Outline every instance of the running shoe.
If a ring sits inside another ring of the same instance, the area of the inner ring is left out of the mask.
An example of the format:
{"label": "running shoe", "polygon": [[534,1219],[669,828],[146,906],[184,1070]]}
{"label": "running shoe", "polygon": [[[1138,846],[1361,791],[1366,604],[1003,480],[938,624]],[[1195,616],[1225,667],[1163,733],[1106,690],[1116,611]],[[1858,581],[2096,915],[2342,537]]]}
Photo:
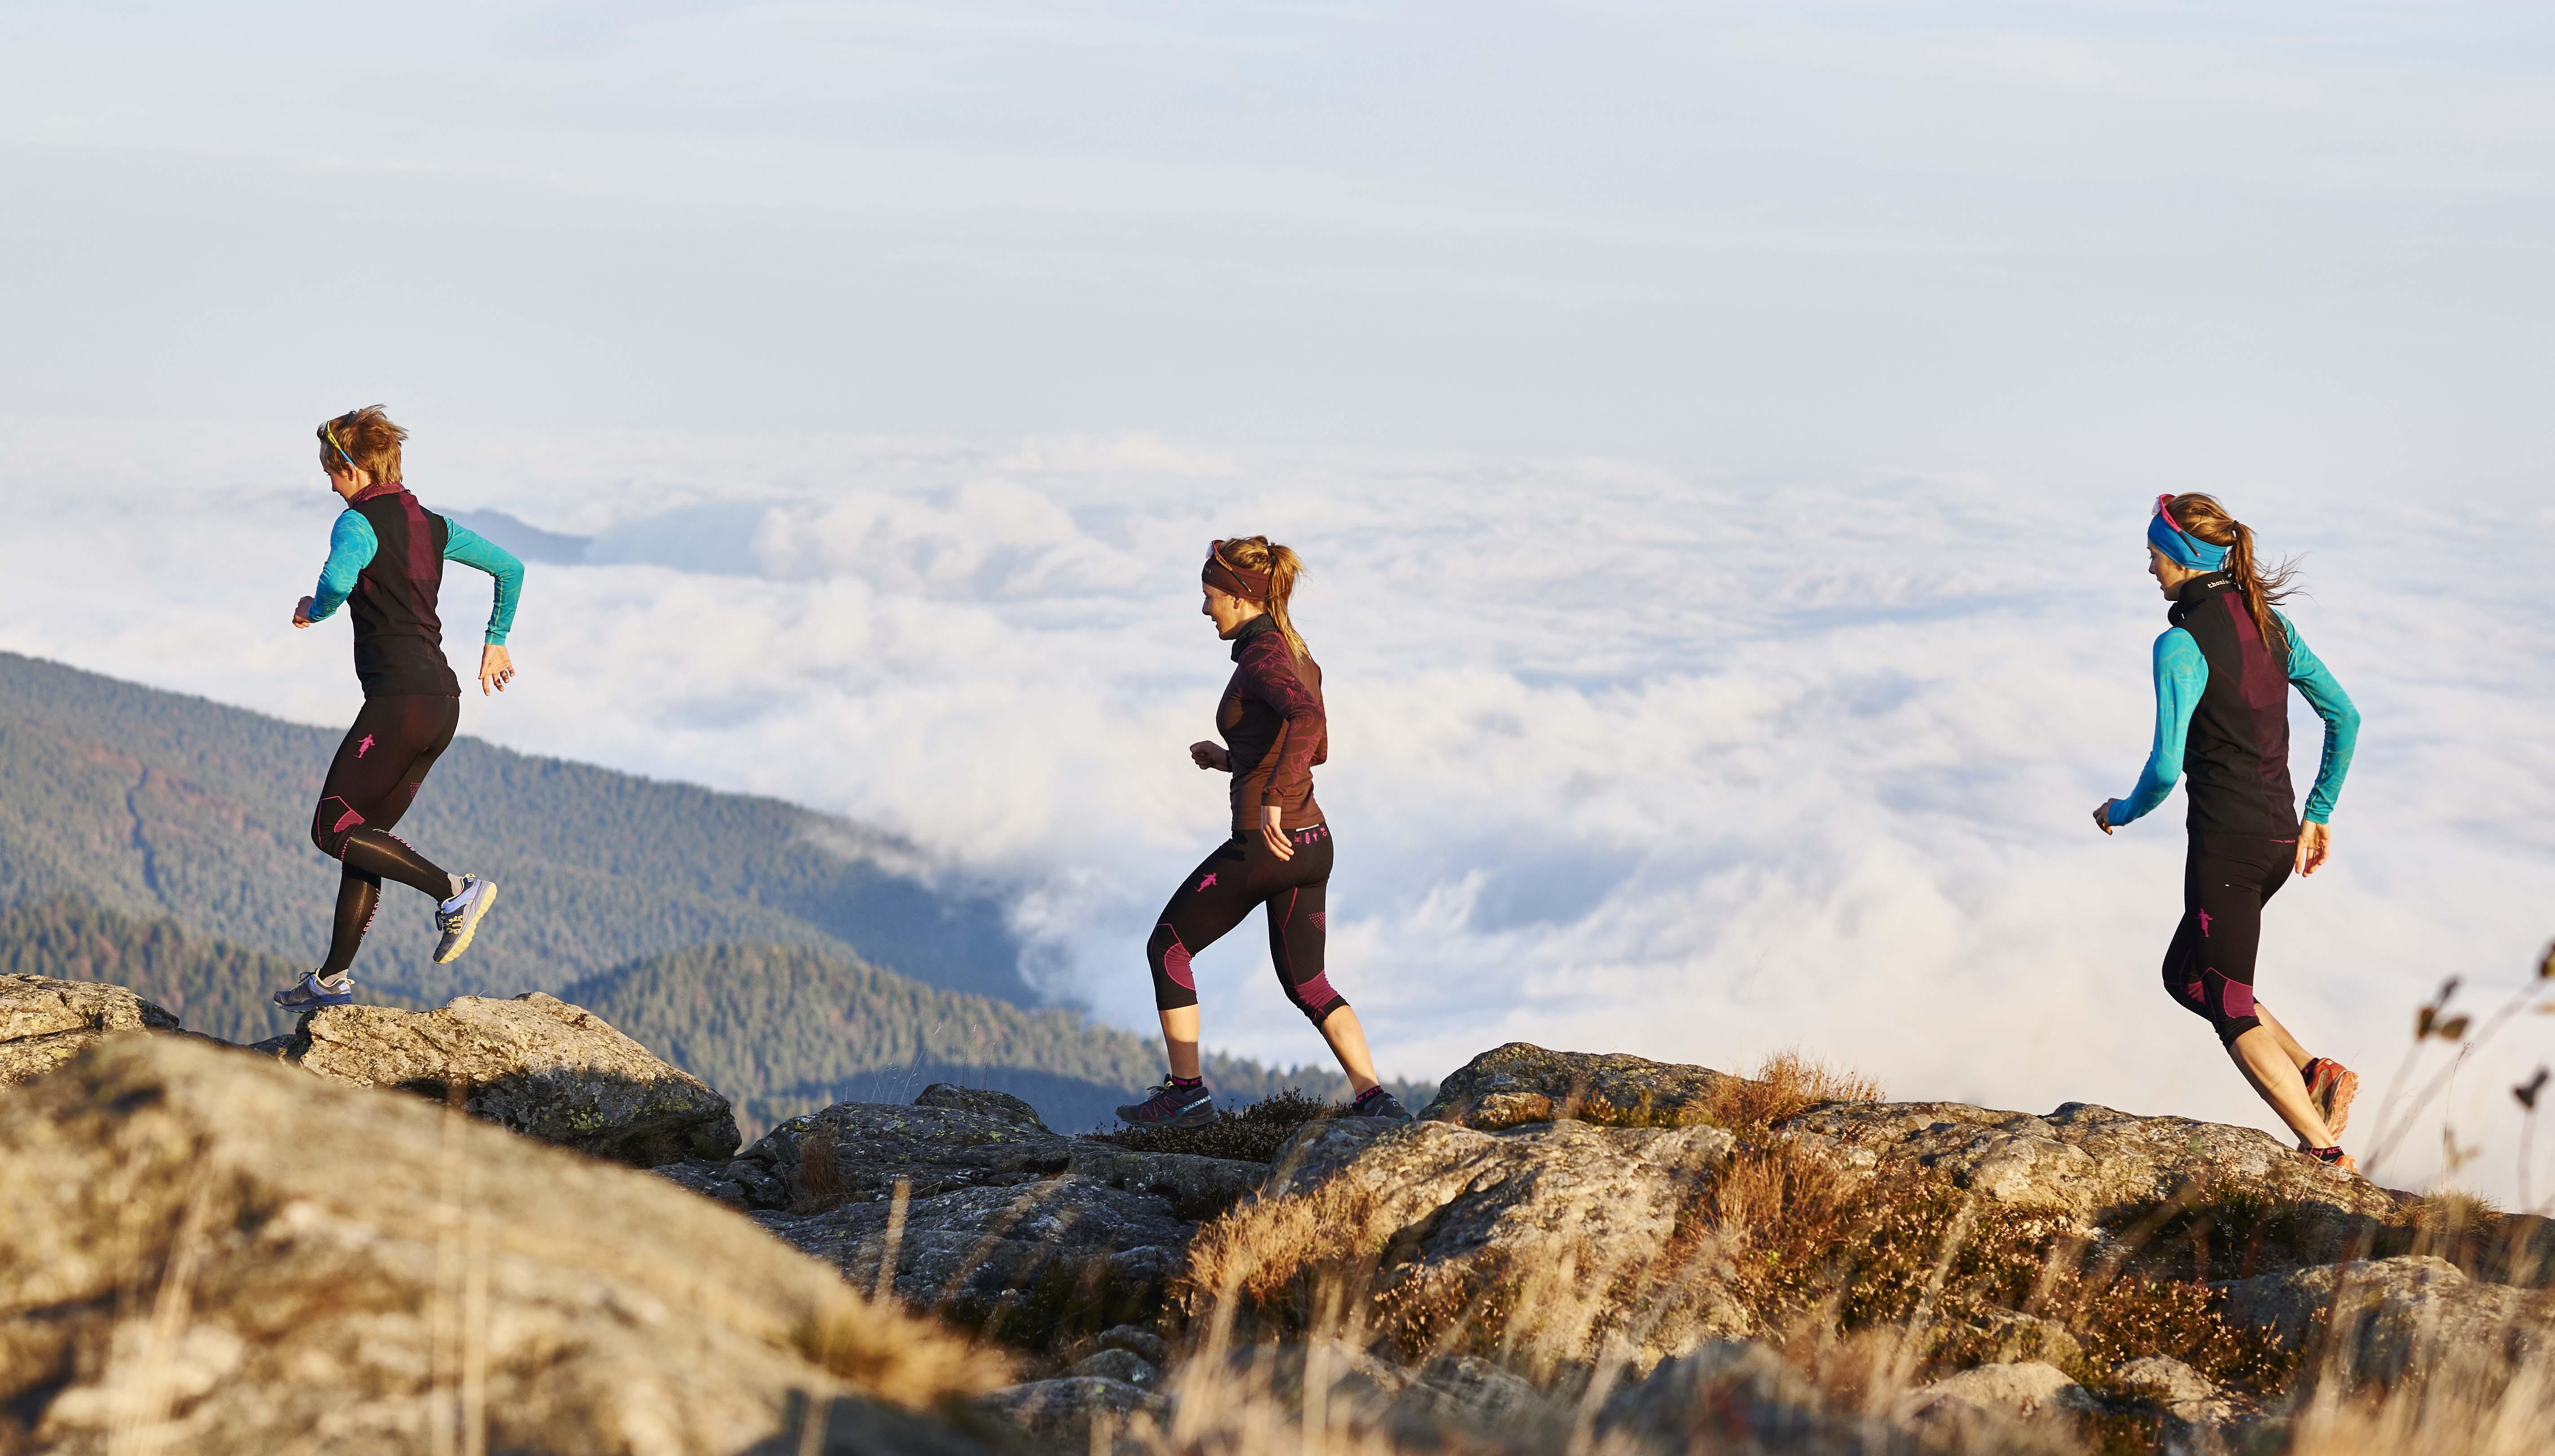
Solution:
{"label": "running shoe", "polygon": [[440,904],[434,914],[441,935],[432,959],[435,964],[449,963],[467,949],[478,925],[496,900],[499,886],[471,875],[465,876],[460,894]]}
{"label": "running shoe", "polygon": [[2340,1063],[2326,1058],[2311,1058],[2302,1071],[2309,1098],[2332,1135],[2338,1139],[2346,1129],[2360,1080],[2359,1075]]}
{"label": "running shoe", "polygon": [[2337,1168],[2355,1176],[2360,1175],[2356,1159],[2337,1146],[2327,1148],[2301,1150],[2305,1155],[2324,1165]]}
{"label": "running shoe", "polygon": [[321,979],[315,970],[305,974],[291,986],[275,994],[272,1001],[281,1008],[296,1012],[314,1010],[324,1007],[350,1005],[353,1000],[351,979],[341,977],[332,983]]}
{"label": "running shoe", "polygon": [[1212,1123],[1215,1113],[1213,1094],[1203,1082],[1188,1086],[1175,1084],[1167,1079],[1164,1083],[1149,1089],[1152,1095],[1145,1102],[1117,1107],[1117,1114],[1126,1123],[1140,1127],[1198,1128]]}
{"label": "running shoe", "polygon": [[1383,1119],[1402,1123],[1412,1123],[1412,1117],[1396,1097],[1380,1086],[1370,1090],[1353,1101],[1349,1108],[1348,1116]]}

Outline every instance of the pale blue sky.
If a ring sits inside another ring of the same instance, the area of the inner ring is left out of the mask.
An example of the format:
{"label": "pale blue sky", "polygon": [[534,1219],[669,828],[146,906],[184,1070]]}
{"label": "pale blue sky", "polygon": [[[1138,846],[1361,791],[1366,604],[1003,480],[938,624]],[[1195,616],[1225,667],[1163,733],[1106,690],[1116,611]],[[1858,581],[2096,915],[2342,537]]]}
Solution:
{"label": "pale blue sky", "polygon": [[1980,469],[2047,488],[2128,489],[2162,471],[2282,487],[2534,489],[2543,479],[2555,183],[2555,26],[2542,6],[2000,4],[1561,5],[937,4],[9,5],[0,57],[0,311],[9,335],[0,412],[288,421],[377,397],[442,422],[999,438],[1132,427],[1213,442],[1623,456],[1720,467]]}

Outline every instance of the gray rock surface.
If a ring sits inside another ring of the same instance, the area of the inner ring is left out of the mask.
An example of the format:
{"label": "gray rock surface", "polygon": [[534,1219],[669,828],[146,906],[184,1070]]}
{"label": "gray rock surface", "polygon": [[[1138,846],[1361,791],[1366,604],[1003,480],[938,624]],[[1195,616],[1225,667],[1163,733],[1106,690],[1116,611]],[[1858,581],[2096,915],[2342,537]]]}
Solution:
{"label": "gray rock surface", "polygon": [[1022,1098],[992,1089],[968,1088],[955,1084],[935,1083],[927,1086],[913,1099],[913,1105],[1007,1118],[1036,1132],[1050,1132],[1033,1106]]}
{"label": "gray rock surface", "polygon": [[[1123,1318],[1159,1310],[1164,1282],[1178,1265],[1196,1226],[1176,1216],[1166,1200],[1068,1175],[959,1188],[911,1202],[894,1247],[892,1288],[909,1305],[977,1324],[994,1323],[1013,1336],[1032,1337],[1036,1331],[1014,1323],[1014,1316],[1034,1318],[1045,1307],[1042,1297],[1062,1288],[1077,1288],[1094,1307]],[[894,1202],[875,1200],[840,1205],[812,1214],[759,1213],[753,1217],[780,1239],[836,1267],[856,1287],[874,1288],[891,1254],[888,1237]]]}
{"label": "gray rock surface", "polygon": [[113,1034],[177,1031],[179,1018],[121,986],[27,975],[0,975],[0,1087],[21,1085],[57,1068]]}
{"label": "gray rock surface", "polygon": [[1713,1270],[1659,1266],[1695,1181],[1728,1155],[1736,1140],[1717,1128],[1603,1128],[1572,1120],[1488,1133],[1441,1121],[1376,1128],[1345,1119],[1310,1126],[1280,1156],[1267,1196],[1308,1193],[1319,1187],[1354,1209],[1363,1226],[1338,1230],[1344,1245],[1390,1250],[1377,1280],[1381,1298],[1462,1297],[1461,1290],[1534,1274],[1562,1281],[1554,1297],[1593,1297],[1629,1277],[1645,1291],[1634,1299],[1602,1299],[1574,1354],[1591,1355],[1611,1336],[1631,1341],[1644,1366],[1718,1336],[1748,1333],[1749,1318],[1719,1292]]}
{"label": "gray rock surface", "polygon": [[1920,1166],[1947,1171],[1959,1185],[2004,1202],[2052,1210],[2098,1226],[2135,1218],[2188,1183],[2236,1182],[2253,1192],[2295,1202],[2310,1227],[2306,1243],[2333,1256],[2369,1239],[2398,1198],[2345,1172],[2319,1166],[2258,1131],[2171,1117],[2139,1117],[2089,1104],[2070,1103],[2043,1117],[1951,1103],[1833,1104],[1781,1123],[1780,1130],[1862,1167]]}
{"label": "gray rock surface", "polygon": [[2241,1400],[2184,1363],[2166,1357],[2150,1356],[2125,1362],[2112,1371],[2113,1384],[2141,1397],[2180,1420],[2193,1425],[2222,1425],[2251,1410],[2251,1402]]}
{"label": "gray rock surface", "polygon": [[1708,1122],[1707,1105],[1717,1089],[1738,1079],[1708,1068],[1655,1062],[1625,1054],[1558,1052],[1523,1042],[1513,1042],[1477,1056],[1441,1083],[1436,1098],[1417,1115],[1420,1121],[1444,1121],[1484,1131],[1568,1119],[1606,1126],[1674,1128]]}
{"label": "gray rock surface", "polygon": [[1662,1363],[1643,1377],[1611,1392],[1596,1417],[1596,1430],[1621,1447],[1673,1453],[1730,1449],[1807,1453],[1835,1451],[1871,1456],[1906,1445],[1861,1420],[1829,1415],[1807,1378],[1768,1347],[1754,1341],[1715,1341]]}
{"label": "gray rock surface", "polygon": [[1011,1386],[976,1398],[977,1408],[1020,1427],[1053,1447],[1078,1453],[1093,1449],[1095,1425],[1099,1423],[1122,1435],[1139,1417],[1159,1424],[1167,1419],[1171,1405],[1162,1395],[1120,1381],[1091,1376],[1071,1376]]}
{"label": "gray rock surface", "polygon": [[961,1453],[980,1448],[930,1410],[996,1384],[992,1362],[925,1323],[862,1298],[830,1272],[776,1243],[750,1222],[638,1172],[523,1139],[416,1099],[323,1081],[178,1037],[121,1037],[0,1103],[0,1447],[83,1456],[140,1448],[213,1456],[423,1451],[428,1420],[484,1411],[490,1450],[627,1456],[728,1456],[744,1450]]}
{"label": "gray rock surface", "polygon": [[1097,1343],[1104,1348],[1123,1349],[1134,1353],[1158,1368],[1168,1368],[1170,1352],[1168,1342],[1153,1331],[1134,1325],[1118,1325],[1103,1331],[1097,1338]]}
{"label": "gray rock surface", "polygon": [[1147,1390],[1155,1389],[1160,1384],[1161,1372],[1156,1365],[1131,1350],[1120,1348],[1105,1348],[1076,1362],[1067,1372],[1070,1376],[1107,1378]]}
{"label": "gray rock surface", "polygon": [[305,1016],[294,1033],[273,1048],[279,1058],[326,1080],[415,1092],[440,1100],[454,1083],[466,1085],[470,1113],[515,1132],[606,1159],[646,1167],[692,1158],[721,1158],[734,1152],[740,1140],[727,1099],[591,1014],[541,992],[507,1000],[463,996],[428,1014],[372,1006],[329,1007]]}
{"label": "gray rock surface", "polygon": [[2315,1268],[2225,1284],[2225,1307],[2230,1319],[2270,1329],[2291,1348],[2307,1348],[2345,1380],[2393,1383],[2410,1368],[2451,1369],[2496,1381],[2521,1362],[2555,1355],[2555,1292],[2473,1281],[2453,1265],[2433,1257],[2406,1257]]}
{"label": "gray rock surface", "polygon": [[1908,1393],[1899,1399],[1894,1412],[1899,1420],[1927,1433],[1949,1436],[1963,1444],[1975,1444],[1982,1434],[2008,1420],[2032,1420],[2095,1407],[2091,1394],[2063,1372],[2040,1361],[1981,1365]]}
{"label": "gray rock surface", "polygon": [[1569,1415],[1522,1377],[1487,1359],[1468,1355],[1447,1355],[1429,1362],[1393,1399],[1386,1411],[1387,1424],[1403,1432],[1425,1434],[1451,1424],[1477,1435],[1495,1435],[1524,1449],[1559,1449],[1566,1446],[1570,1425]]}
{"label": "gray rock surface", "polygon": [[900,1179],[908,1182],[912,1199],[925,1200],[959,1189],[1011,1186],[1063,1172],[1070,1161],[1075,1142],[1000,1107],[840,1103],[782,1123],[733,1160],[753,1167],[729,1172],[747,1191],[748,1207],[811,1212],[839,1204],[886,1199]]}

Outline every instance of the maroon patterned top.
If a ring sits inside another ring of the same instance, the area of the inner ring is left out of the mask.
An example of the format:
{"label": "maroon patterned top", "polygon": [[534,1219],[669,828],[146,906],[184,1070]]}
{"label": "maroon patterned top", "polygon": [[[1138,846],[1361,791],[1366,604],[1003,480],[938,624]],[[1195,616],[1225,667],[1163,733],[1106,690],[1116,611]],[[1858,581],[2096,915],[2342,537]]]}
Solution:
{"label": "maroon patterned top", "polygon": [[1318,666],[1308,658],[1297,663],[1272,619],[1264,614],[1243,625],[1233,640],[1233,658],[1237,666],[1218,705],[1216,722],[1229,754],[1234,833],[1239,837],[1257,834],[1264,804],[1280,805],[1283,829],[1292,830],[1324,822],[1314,797],[1311,769],[1327,760],[1327,724]]}

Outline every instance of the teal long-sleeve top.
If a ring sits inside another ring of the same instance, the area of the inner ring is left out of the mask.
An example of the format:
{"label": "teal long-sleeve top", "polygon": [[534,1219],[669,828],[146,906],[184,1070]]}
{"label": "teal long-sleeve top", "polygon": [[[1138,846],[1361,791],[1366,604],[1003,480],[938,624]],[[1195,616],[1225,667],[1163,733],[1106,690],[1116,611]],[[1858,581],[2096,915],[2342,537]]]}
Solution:
{"label": "teal long-sleeve top", "polygon": [[[2178,626],[2160,634],[2153,648],[2156,722],[2150,755],[2131,793],[2114,802],[2108,817],[2115,827],[2127,824],[2154,809],[2166,798],[2182,774],[2189,723],[2208,681],[2208,663],[2195,638]],[[2342,687],[2284,615],[2276,613],[2288,641],[2287,676],[2325,724],[2319,770],[2304,810],[2304,819],[2316,823],[2328,823],[2355,751],[2360,714]]]}
{"label": "teal long-sleeve top", "polygon": [[[332,529],[329,551],[320,573],[307,618],[313,622],[330,617],[345,601],[363,568],[372,562],[379,546],[377,534],[361,513],[349,509],[341,513]],[[447,519],[448,535],[442,557],[489,573],[495,580],[494,604],[484,639],[489,645],[504,645],[514,622],[524,571],[517,556]]]}

